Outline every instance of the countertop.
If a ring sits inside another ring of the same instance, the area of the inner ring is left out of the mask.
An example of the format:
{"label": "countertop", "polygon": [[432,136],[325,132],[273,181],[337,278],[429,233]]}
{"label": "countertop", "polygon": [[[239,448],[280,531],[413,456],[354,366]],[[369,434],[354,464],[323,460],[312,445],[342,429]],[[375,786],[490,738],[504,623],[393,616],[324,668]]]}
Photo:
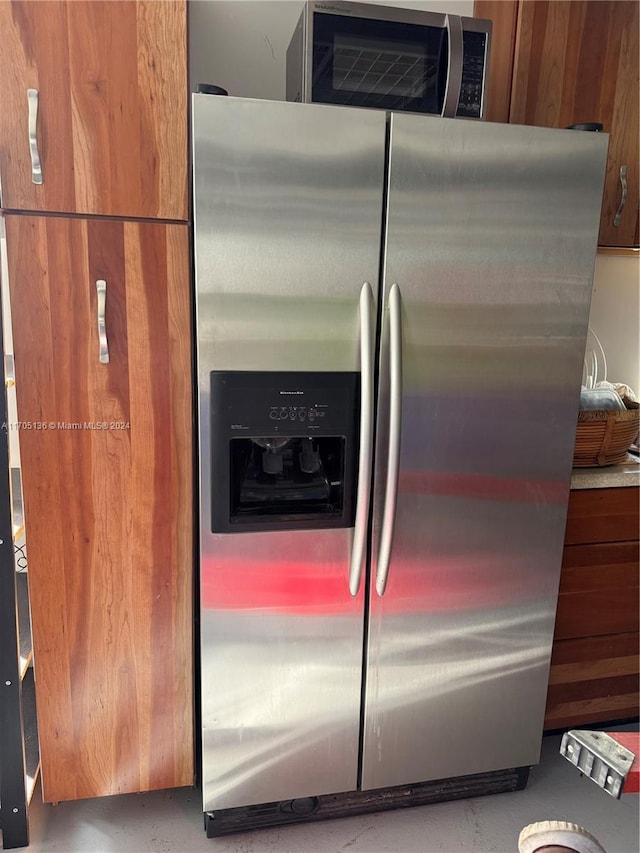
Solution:
{"label": "countertop", "polygon": [[571,489],[591,489],[615,487],[640,486],[640,461],[638,457],[628,454],[625,462],[610,466],[587,468],[573,468],[571,482]]}

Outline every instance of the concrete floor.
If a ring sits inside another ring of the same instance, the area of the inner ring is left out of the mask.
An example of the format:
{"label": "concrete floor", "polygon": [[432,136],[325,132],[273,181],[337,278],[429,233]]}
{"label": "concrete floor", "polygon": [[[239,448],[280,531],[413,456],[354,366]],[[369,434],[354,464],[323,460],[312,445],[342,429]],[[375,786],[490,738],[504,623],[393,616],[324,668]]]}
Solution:
{"label": "concrete floor", "polygon": [[437,853],[514,853],[517,849],[517,838],[522,827],[537,820],[564,819],[583,825],[597,837],[608,853],[638,853],[639,796],[625,794],[618,802],[582,776],[559,753],[560,737],[544,738],[541,764],[532,770],[526,791],[296,826],[270,829],[208,841],[204,833],[199,795],[196,790],[185,789],[67,803],[54,807],[33,803],[31,809],[31,853],[211,853]]}

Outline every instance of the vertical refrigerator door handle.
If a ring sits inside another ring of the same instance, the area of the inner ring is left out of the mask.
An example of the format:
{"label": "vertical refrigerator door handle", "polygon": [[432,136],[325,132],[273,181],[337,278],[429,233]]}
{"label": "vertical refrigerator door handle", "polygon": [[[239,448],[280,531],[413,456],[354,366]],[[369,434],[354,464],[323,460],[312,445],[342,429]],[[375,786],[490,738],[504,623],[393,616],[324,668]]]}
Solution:
{"label": "vertical refrigerator door handle", "polygon": [[372,314],[373,296],[370,284],[366,281],[361,288],[359,308],[360,320],[361,403],[360,408],[360,427],[359,460],[355,519],[349,573],[349,587],[352,596],[356,596],[359,590],[365,556],[369,509],[373,451],[373,357]]}
{"label": "vertical refrigerator door handle", "polygon": [[376,574],[376,590],[379,596],[384,595],[388,577],[396,515],[397,494],[400,463],[401,426],[402,416],[402,341],[401,296],[399,286],[394,282],[389,293],[389,350],[390,394],[388,462],[383,514]]}
{"label": "vertical refrigerator door handle", "polygon": [[32,182],[39,185],[43,183],[43,178],[37,138],[37,122],[39,99],[39,91],[30,87],[27,91],[28,101],[28,133],[32,170]]}
{"label": "vertical refrigerator door handle", "polygon": [[446,14],[446,25],[448,41],[448,57],[447,80],[442,112],[442,117],[455,117],[457,112],[461,89],[464,57],[463,44],[463,30],[461,17],[454,15]]}
{"label": "vertical refrigerator door handle", "polygon": [[96,280],[97,300],[97,316],[99,343],[99,362],[103,364],[109,363],[109,354],[106,330],[106,306],[107,284],[105,280]]}

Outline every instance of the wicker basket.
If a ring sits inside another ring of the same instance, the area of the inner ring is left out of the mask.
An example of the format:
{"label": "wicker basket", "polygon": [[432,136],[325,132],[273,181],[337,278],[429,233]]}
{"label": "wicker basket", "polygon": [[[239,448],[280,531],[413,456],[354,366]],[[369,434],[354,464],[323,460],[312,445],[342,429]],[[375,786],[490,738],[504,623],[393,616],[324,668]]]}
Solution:
{"label": "wicker basket", "polygon": [[640,423],[640,410],[613,411],[594,410],[579,412],[573,463],[573,467],[600,467],[625,462],[628,449],[638,434]]}

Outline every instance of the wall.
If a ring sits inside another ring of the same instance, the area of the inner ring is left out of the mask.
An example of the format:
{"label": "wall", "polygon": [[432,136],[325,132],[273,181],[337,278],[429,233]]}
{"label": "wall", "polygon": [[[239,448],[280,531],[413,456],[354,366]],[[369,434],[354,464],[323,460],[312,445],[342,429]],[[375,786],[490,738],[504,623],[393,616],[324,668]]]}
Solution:
{"label": "wall", "polygon": [[[189,36],[190,76],[192,91],[199,81],[219,85],[235,96],[277,100],[285,100],[285,65],[286,51],[304,4],[302,0],[193,0],[189,5]],[[436,0],[425,2],[387,0],[382,4],[472,16],[474,0]]]}
{"label": "wall", "polygon": [[640,397],[640,256],[630,257],[598,254],[596,264],[590,322],[590,327],[599,338],[606,355],[609,381],[627,383]]}

